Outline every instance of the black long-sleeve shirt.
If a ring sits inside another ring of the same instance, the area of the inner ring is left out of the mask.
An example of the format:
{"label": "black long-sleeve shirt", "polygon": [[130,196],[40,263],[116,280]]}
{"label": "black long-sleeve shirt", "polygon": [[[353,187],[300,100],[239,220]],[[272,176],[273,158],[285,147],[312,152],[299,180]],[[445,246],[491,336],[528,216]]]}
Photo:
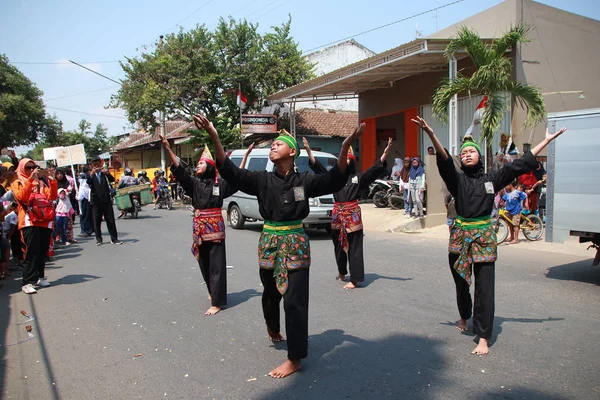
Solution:
{"label": "black long-sleeve shirt", "polygon": [[495,194],[506,186],[519,176],[537,167],[537,162],[531,152],[527,152],[520,158],[511,163],[506,165],[496,172],[486,173],[482,171],[478,173],[459,173],[456,169],[451,155],[444,161],[438,153],[437,160],[438,171],[455,200],[457,215],[466,218],[489,216],[493,210]]}
{"label": "black long-sleeve shirt", "polygon": [[245,193],[257,196],[259,204],[259,211],[263,219],[275,222],[282,222],[303,219],[307,217],[310,211],[307,199],[333,193],[343,188],[346,181],[346,174],[341,173],[336,165],[326,174],[318,175],[307,172],[290,172],[286,177],[277,172],[257,171],[250,171],[237,168],[227,157],[223,164],[219,169],[222,177]]}
{"label": "black long-sleeve shirt", "polygon": [[[349,202],[359,199],[361,191],[368,187],[371,183],[375,181],[387,167],[387,162],[382,163],[380,159],[377,159],[374,165],[367,170],[359,174],[352,175],[348,177],[346,184],[340,191],[334,193],[334,200],[337,202]],[[310,165],[310,168],[318,175],[326,173],[326,169],[319,160],[315,159],[315,164]]]}
{"label": "black long-sleeve shirt", "polygon": [[171,171],[186,193],[192,200],[192,204],[194,208],[199,209],[222,208],[224,199],[236,193],[238,189],[223,179],[219,179],[217,186],[214,180],[210,179],[200,179],[191,177],[180,164],[177,168],[171,167]]}

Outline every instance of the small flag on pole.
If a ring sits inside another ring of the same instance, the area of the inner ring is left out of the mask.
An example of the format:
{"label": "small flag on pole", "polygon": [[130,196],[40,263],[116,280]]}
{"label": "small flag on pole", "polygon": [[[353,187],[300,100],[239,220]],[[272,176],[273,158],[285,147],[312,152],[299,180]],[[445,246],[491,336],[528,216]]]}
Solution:
{"label": "small flag on pole", "polygon": [[240,88],[238,91],[237,98],[237,104],[239,108],[243,108],[246,106],[247,100],[247,99],[242,92]]}

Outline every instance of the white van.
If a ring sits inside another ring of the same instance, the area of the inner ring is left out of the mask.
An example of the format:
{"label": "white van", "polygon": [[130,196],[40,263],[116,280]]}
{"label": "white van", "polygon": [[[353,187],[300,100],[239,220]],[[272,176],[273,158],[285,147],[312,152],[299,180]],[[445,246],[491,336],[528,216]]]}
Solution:
{"label": "white van", "polygon": [[[224,199],[223,209],[227,210],[228,219],[233,229],[242,229],[246,221],[252,222],[257,221],[262,221],[256,196],[252,196],[239,191],[228,198]],[[303,221],[305,227],[316,228],[330,230],[331,222],[331,213],[334,202],[333,195],[327,195],[309,199],[310,213]],[[246,165],[246,169],[250,171],[264,171],[274,172],[274,165],[269,158],[270,148],[262,148],[260,149],[254,149],[249,156]],[[314,157],[320,161],[328,170],[337,164],[337,158],[333,155],[329,153],[317,151],[313,151]],[[305,151],[301,149],[301,154],[295,161],[297,167],[299,172],[307,171],[311,173],[308,157]],[[228,156],[236,166],[240,165],[246,150],[235,150]]]}

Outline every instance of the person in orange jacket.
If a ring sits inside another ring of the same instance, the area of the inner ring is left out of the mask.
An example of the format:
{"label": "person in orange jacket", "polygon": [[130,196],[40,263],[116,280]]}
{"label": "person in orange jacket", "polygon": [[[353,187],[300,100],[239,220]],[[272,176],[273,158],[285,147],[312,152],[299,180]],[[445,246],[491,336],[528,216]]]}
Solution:
{"label": "person in orange jacket", "polygon": [[22,291],[27,294],[37,293],[34,285],[45,287],[50,285],[44,278],[46,257],[54,224],[54,208],[52,203],[57,197],[57,183],[53,176],[42,177],[43,173],[32,159],[24,158],[18,163],[17,172],[18,179],[12,183],[11,188],[18,205],[18,229],[20,230],[25,250],[23,266],[23,274]]}

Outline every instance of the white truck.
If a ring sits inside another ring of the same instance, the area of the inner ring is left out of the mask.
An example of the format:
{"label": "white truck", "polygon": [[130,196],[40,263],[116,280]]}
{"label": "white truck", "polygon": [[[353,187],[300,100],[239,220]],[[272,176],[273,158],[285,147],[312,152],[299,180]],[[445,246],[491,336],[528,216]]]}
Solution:
{"label": "white truck", "polygon": [[551,134],[566,126],[568,132],[551,143],[548,149],[546,215],[546,242],[563,242],[570,236],[578,236],[580,243],[591,243],[591,247],[597,250],[593,265],[600,264],[600,225],[600,108],[548,114],[548,128]]}

